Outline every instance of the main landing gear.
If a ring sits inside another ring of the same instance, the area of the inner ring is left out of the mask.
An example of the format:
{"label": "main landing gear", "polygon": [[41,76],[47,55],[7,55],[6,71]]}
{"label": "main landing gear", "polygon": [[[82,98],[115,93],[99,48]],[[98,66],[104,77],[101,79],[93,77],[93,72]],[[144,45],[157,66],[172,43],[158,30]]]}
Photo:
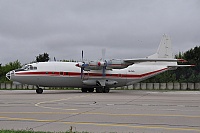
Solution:
{"label": "main landing gear", "polygon": [[43,93],[43,89],[41,87],[40,89],[38,85],[36,91],[37,94],[42,94]]}
{"label": "main landing gear", "polygon": [[88,92],[94,92],[94,88],[82,88],[81,91],[85,93]]}
{"label": "main landing gear", "polygon": [[[109,93],[110,89],[111,88],[105,87],[97,87],[96,89],[96,93]],[[94,88],[83,88],[80,90],[84,93],[90,92],[90,93],[94,92]],[[37,94],[42,94],[43,93],[43,89],[41,87],[40,89],[38,85],[36,91]]]}
{"label": "main landing gear", "polygon": [[[96,89],[96,93],[109,93],[110,89],[111,88],[105,87],[97,87]],[[81,91],[85,93],[88,92],[94,92],[94,88],[82,88]]]}

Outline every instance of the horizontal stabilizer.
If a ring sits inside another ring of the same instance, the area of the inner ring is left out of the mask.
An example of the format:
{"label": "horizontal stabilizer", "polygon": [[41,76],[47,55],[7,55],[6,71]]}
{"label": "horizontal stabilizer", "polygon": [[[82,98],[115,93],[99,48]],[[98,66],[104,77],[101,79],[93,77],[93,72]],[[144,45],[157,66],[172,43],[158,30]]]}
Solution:
{"label": "horizontal stabilizer", "polygon": [[196,65],[170,65],[166,67],[168,67],[168,70],[175,70],[179,67],[191,67]]}
{"label": "horizontal stabilizer", "polygon": [[169,68],[178,67],[192,67],[196,65],[171,65],[173,66],[168,66]]}

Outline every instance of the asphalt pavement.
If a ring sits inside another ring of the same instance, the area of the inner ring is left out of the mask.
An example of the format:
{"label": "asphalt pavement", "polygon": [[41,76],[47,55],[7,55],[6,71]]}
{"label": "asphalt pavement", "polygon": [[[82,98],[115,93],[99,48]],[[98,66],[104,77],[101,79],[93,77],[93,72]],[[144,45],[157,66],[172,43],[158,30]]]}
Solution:
{"label": "asphalt pavement", "polygon": [[54,132],[67,131],[76,131],[80,132],[84,131],[91,132],[117,132],[150,133],[193,133],[200,132],[200,91],[150,91],[128,90],[111,90],[110,93],[82,93],[78,90],[44,90],[44,94],[36,94],[34,90],[0,90],[0,129],[32,130],[37,131],[50,131]]}

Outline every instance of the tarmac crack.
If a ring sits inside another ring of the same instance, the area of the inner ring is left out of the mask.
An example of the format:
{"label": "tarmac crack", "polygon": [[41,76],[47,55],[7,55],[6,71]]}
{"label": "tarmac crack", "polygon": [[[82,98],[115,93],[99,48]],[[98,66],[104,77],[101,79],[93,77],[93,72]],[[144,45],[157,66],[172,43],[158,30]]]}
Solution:
{"label": "tarmac crack", "polygon": [[144,94],[136,98],[125,103],[124,104],[124,105],[128,105],[128,104],[140,99],[146,96],[150,95],[150,93],[145,93],[147,94]]}
{"label": "tarmac crack", "polygon": [[[56,122],[60,122],[66,119],[67,119],[83,114],[88,113],[88,112],[96,110],[98,108],[93,108],[95,109],[92,109],[82,112],[75,114],[70,115],[70,116],[55,120],[56,121],[47,122],[49,123],[44,123],[44,124],[33,127],[30,129],[33,129],[48,125]],[[78,98],[82,97],[81,98],[83,97],[90,96],[92,95],[92,94],[88,95],[80,96]],[[77,95],[76,97],[72,97],[64,100],[69,100],[73,98],[77,98]],[[34,104],[38,106],[39,104],[44,103],[45,103],[45,102],[39,102],[41,103]],[[57,102],[62,100],[55,100],[52,102]],[[46,102],[46,103],[48,103],[50,102]],[[93,103],[96,104],[96,102]]]}

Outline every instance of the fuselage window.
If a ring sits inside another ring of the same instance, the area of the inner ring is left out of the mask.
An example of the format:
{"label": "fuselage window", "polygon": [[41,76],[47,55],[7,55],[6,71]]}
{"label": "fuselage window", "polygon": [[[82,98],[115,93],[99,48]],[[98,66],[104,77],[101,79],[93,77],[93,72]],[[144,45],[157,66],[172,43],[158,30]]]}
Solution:
{"label": "fuselage window", "polygon": [[29,69],[30,67],[30,70],[34,70],[34,67],[30,65]]}

